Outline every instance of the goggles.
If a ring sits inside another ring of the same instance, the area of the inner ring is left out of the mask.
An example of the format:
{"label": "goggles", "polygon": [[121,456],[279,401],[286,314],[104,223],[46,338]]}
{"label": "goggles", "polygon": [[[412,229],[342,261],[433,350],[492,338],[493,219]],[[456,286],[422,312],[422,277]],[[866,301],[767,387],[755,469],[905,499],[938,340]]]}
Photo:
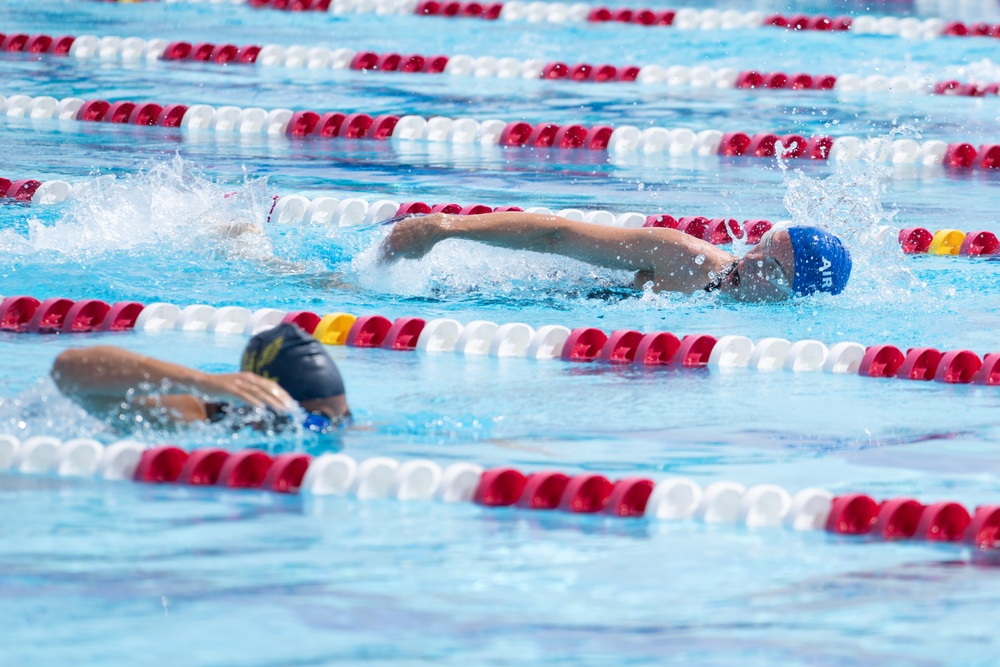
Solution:
{"label": "goggles", "polygon": [[350,419],[350,414],[334,419],[322,413],[316,412],[309,412],[302,424],[305,430],[320,435],[328,435],[336,431],[341,427],[349,423]]}
{"label": "goggles", "polygon": [[[744,259],[744,266],[748,269],[757,273],[786,297],[794,296],[794,291],[790,280],[781,265],[769,254],[773,238],[773,235],[769,233],[764,241],[764,258],[756,260],[750,260]],[[740,285],[741,279],[739,272],[734,270],[730,277],[730,282],[735,288]]]}

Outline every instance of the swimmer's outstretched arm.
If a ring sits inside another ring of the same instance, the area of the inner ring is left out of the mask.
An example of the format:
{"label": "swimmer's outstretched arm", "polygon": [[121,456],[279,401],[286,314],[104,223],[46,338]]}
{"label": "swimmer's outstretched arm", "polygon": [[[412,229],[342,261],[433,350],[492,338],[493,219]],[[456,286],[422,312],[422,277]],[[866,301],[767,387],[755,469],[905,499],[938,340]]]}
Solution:
{"label": "swimmer's outstretched arm", "polygon": [[64,351],[56,358],[51,373],[60,391],[89,410],[101,412],[113,411],[126,402],[138,402],[138,407],[166,409],[176,421],[193,421],[207,418],[204,397],[226,400],[237,400],[259,408],[269,408],[281,413],[294,409],[295,403],[283,389],[272,381],[251,373],[212,374],[145,356],[115,346],[95,346]]}
{"label": "swimmer's outstretched arm", "polygon": [[402,258],[421,258],[440,241],[450,238],[466,239],[504,248],[557,254],[607,268],[650,272],[656,275],[662,289],[685,291],[703,288],[705,280],[700,271],[693,275],[693,271],[709,259],[709,268],[716,263],[731,261],[732,256],[709,243],[675,230],[659,228],[625,229],[578,222],[560,217],[517,212],[463,215],[436,214],[406,219],[396,223],[382,246],[383,259],[391,260]]}

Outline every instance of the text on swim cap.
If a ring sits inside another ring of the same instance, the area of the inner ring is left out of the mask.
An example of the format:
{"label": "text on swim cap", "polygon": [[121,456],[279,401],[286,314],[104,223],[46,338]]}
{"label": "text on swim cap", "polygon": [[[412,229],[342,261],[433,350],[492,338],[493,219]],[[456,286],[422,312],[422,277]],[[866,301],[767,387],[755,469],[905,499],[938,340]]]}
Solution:
{"label": "text on swim cap", "polygon": [[829,270],[833,264],[825,258],[822,258],[823,262],[820,268],[820,271],[823,277],[822,282],[823,287],[833,287],[833,273]]}

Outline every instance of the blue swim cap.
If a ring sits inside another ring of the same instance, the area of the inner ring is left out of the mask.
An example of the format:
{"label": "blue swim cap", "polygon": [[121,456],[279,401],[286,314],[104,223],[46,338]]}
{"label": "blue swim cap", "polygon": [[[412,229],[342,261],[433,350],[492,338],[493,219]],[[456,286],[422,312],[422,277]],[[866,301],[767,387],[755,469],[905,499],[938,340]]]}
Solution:
{"label": "blue swim cap", "polygon": [[794,251],[794,276],[792,281],[795,294],[807,295],[820,291],[838,295],[846,287],[852,268],[852,261],[849,253],[839,238],[830,233],[815,227],[791,227],[786,230],[789,234]]}
{"label": "blue swim cap", "polygon": [[255,373],[276,382],[297,402],[343,395],[345,391],[343,382],[337,367],[320,342],[295,325],[285,323],[254,336],[245,347],[241,363],[241,370]]}

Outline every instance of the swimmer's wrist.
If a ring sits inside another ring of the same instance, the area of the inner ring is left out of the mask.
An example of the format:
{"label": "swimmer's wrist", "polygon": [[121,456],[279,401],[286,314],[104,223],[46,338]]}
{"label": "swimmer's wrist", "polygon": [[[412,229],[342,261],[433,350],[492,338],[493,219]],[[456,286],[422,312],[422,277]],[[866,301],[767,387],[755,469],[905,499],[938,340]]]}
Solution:
{"label": "swimmer's wrist", "polygon": [[196,369],[184,369],[187,371],[184,376],[175,380],[180,384],[191,388],[198,391],[207,393],[207,390],[210,384],[210,374]]}

